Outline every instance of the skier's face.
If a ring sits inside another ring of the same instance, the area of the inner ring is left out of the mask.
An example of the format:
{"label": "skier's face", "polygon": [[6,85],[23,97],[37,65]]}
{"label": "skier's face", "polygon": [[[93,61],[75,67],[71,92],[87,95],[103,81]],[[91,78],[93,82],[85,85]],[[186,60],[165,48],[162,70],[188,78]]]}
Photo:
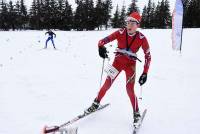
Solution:
{"label": "skier's face", "polygon": [[128,32],[135,32],[139,26],[139,24],[135,21],[126,21],[126,25]]}

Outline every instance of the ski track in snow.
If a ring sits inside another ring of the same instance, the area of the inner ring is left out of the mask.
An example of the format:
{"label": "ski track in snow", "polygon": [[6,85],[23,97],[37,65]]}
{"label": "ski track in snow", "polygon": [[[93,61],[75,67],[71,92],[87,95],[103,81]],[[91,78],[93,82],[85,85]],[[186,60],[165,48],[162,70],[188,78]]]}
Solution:
{"label": "ski track in snow", "polygon": [[[91,104],[99,89],[102,61],[98,56],[97,41],[116,30],[108,30],[106,31],[87,31],[79,32],[73,31],[69,32],[59,31],[55,31],[57,38],[55,38],[55,43],[58,50],[54,51],[50,42],[47,50],[43,49],[47,37],[44,35],[45,31],[0,32],[0,127],[0,134],[38,134],[44,125],[56,125],[65,122],[79,114]],[[198,37],[200,29],[184,29],[183,44],[182,54],[172,51],[171,38],[171,30],[164,30],[160,29],[156,30],[140,30],[148,38],[151,49],[152,61],[148,76],[148,80],[143,89],[143,100],[139,102],[141,111],[147,108],[148,110],[139,134],[147,134],[175,134],[179,133],[184,134],[198,134],[200,125],[199,121],[200,117],[200,109],[199,105],[200,99],[199,83],[200,79],[200,58],[199,47],[200,38]],[[79,126],[79,134],[131,134],[132,130],[131,124],[132,122],[132,115],[131,106],[125,88],[125,74],[122,72],[102,101],[102,103],[111,103],[111,106],[100,112],[94,114],[74,124],[73,126]],[[113,57],[113,52],[116,46],[116,41],[107,45],[111,59],[110,63],[112,63]],[[142,72],[143,64],[137,62],[137,80]],[[139,96],[140,88],[136,81],[135,91]],[[142,49],[138,54],[139,58],[144,61]],[[106,76],[104,73],[104,80]]]}

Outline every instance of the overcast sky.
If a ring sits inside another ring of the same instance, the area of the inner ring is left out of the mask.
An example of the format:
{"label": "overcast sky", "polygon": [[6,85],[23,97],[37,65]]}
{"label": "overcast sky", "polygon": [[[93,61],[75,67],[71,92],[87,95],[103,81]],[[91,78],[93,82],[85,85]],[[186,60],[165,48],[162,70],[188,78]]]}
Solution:
{"label": "overcast sky", "polygon": [[[113,11],[115,11],[116,7],[117,3],[118,4],[120,8],[121,8],[122,4],[123,6],[123,1],[127,7],[128,7],[128,6],[131,2],[131,0],[112,0],[113,2]],[[137,3],[140,9],[141,12],[145,4],[148,4],[148,0],[138,0],[138,3]],[[76,0],[68,0],[71,5],[72,5],[72,6],[74,10],[76,6],[75,1]],[[33,0],[24,0],[26,4],[27,6],[28,4],[28,8],[29,8]],[[170,6],[172,11],[174,6],[175,0],[168,0],[170,1]],[[157,3],[158,1],[162,1],[160,0],[151,0]],[[12,1],[16,1],[18,0],[14,0]],[[8,1],[10,0],[6,0]],[[97,0],[93,0],[95,1]]]}

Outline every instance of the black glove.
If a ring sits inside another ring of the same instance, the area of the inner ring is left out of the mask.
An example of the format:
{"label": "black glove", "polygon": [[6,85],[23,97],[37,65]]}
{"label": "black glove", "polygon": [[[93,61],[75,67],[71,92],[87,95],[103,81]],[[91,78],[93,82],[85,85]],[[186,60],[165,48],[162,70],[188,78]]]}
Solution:
{"label": "black glove", "polygon": [[145,73],[144,73],[140,76],[139,81],[139,83],[141,86],[146,82],[147,78],[147,74]]}
{"label": "black glove", "polygon": [[100,57],[104,58],[102,59],[108,58],[108,54],[107,56],[108,50],[107,52],[106,47],[102,46],[100,47],[99,48],[99,53]]}

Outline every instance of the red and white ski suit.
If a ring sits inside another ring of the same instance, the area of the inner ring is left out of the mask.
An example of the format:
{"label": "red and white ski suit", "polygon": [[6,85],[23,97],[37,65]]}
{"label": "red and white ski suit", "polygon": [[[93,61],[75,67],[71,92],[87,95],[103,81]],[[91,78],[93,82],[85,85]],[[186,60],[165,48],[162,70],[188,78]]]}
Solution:
{"label": "red and white ski suit", "polygon": [[[101,40],[100,41],[99,46],[102,46],[114,40],[117,40],[118,42],[118,48],[121,49],[127,49],[128,46],[129,50],[130,51],[133,53],[137,53],[137,52],[141,46],[142,47],[145,57],[145,61],[143,73],[148,73],[148,71],[151,59],[150,51],[148,42],[146,38],[142,33],[138,32],[133,36],[128,35],[126,28],[118,30],[107,37]],[[125,71],[126,77],[126,87],[127,93],[129,97],[134,111],[139,111],[137,97],[135,96],[134,89],[136,66],[136,60],[126,55],[121,54],[117,53],[115,56],[114,62],[113,62],[112,66],[116,68],[119,72],[119,74],[122,70]],[[107,78],[104,84],[101,88],[96,99],[100,102],[102,98],[103,98],[105,94],[111,86],[117,76],[116,76],[114,80],[112,80],[108,75]]]}

